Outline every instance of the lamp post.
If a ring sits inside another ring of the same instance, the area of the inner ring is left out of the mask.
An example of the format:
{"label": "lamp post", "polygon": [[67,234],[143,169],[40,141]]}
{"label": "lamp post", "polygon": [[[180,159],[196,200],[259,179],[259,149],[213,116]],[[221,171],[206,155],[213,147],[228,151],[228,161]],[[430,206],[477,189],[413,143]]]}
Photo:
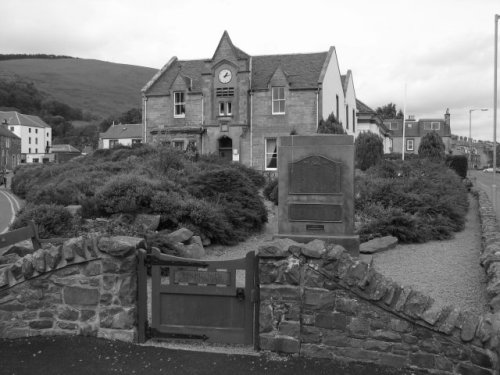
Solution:
{"label": "lamp post", "polygon": [[492,193],[493,199],[493,206],[496,211],[496,162],[497,164],[496,155],[496,143],[497,121],[497,80],[498,46],[498,20],[500,19],[500,15],[496,14],[495,17],[495,26],[494,49],[494,99],[493,108],[494,114],[494,118],[493,149],[493,182],[492,186],[493,194]]}
{"label": "lamp post", "polygon": [[485,111],[489,110],[486,108],[477,109],[479,108],[473,108],[475,109],[469,109],[469,164],[470,162],[469,168],[472,168],[473,164],[472,155],[472,147],[471,128],[471,115],[473,111],[478,111],[476,110]]}

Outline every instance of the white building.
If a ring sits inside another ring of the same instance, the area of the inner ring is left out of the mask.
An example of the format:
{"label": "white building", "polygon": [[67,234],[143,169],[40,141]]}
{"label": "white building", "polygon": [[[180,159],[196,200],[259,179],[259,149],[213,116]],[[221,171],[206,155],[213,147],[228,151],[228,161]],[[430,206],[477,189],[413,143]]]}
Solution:
{"label": "white building", "polygon": [[142,143],[142,137],[143,131],[142,124],[114,124],[104,133],[100,133],[99,140],[99,148],[105,149],[109,149],[115,147],[119,145],[128,146],[133,146],[131,145]]}
{"label": "white building", "polygon": [[37,116],[22,114],[16,111],[0,111],[0,123],[6,125],[11,132],[21,138],[21,163],[42,163],[55,161],[50,149],[52,144],[52,128]]}

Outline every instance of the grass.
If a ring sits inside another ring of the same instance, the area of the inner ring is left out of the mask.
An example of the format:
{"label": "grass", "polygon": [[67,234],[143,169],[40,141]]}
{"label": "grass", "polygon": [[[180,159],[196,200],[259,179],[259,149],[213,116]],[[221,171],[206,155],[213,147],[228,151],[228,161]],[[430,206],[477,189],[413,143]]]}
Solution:
{"label": "grass", "polygon": [[141,108],[141,89],[156,73],[158,69],[129,65],[112,63],[103,61],[86,59],[21,59],[0,61],[0,70],[3,76],[17,76],[34,83],[37,88],[48,94],[56,100],[105,118],[111,115],[123,113],[131,108]]}

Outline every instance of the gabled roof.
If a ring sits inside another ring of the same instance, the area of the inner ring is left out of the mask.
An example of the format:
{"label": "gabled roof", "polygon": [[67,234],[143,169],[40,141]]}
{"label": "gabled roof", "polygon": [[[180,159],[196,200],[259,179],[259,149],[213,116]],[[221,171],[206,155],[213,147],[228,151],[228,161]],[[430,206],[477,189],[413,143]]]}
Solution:
{"label": "gabled roof", "polygon": [[16,111],[0,111],[0,124],[14,125],[18,125],[34,127],[45,128],[52,128],[37,116],[22,114]]}
{"label": "gabled roof", "polygon": [[20,139],[20,137],[19,137],[9,130],[8,129],[6,126],[0,126],[0,137],[5,137],[9,138]]}
{"label": "gabled roof", "polygon": [[352,74],[351,70],[348,70],[346,74],[347,75],[341,75],[341,80],[344,93],[344,95],[347,93],[349,82],[350,79]]}
{"label": "gabled roof", "polygon": [[318,53],[295,54],[281,55],[276,55],[258,56],[252,57],[252,90],[267,89],[268,84],[275,71],[280,67],[286,73],[290,88],[317,88],[325,59],[327,58],[328,52],[322,52]]}
{"label": "gabled roof", "polygon": [[204,60],[182,60],[172,59],[152,80],[141,90],[151,95],[160,94],[168,94],[171,86],[179,74],[181,75],[186,82],[188,89],[191,85],[191,91],[198,92],[202,90],[202,73],[205,65]]}
{"label": "gabled roof", "polygon": [[142,124],[116,124],[118,125],[113,125],[104,133],[100,133],[100,138],[111,139],[133,139],[142,138],[142,131],[143,129]]}
{"label": "gabled roof", "polygon": [[246,53],[234,45],[231,40],[227,31],[225,30],[221,38],[212,58],[212,60],[214,59],[220,47],[224,40],[228,42],[228,43],[232,49],[235,55],[238,59],[248,59],[250,56]]}
{"label": "gabled roof", "polygon": [[358,112],[362,113],[366,113],[375,114],[377,113],[371,108],[364,103],[358,99],[356,99],[356,105]]}
{"label": "gabled roof", "polygon": [[64,152],[81,153],[80,150],[69,144],[53,144],[50,148],[51,152],[54,153],[60,152]]}

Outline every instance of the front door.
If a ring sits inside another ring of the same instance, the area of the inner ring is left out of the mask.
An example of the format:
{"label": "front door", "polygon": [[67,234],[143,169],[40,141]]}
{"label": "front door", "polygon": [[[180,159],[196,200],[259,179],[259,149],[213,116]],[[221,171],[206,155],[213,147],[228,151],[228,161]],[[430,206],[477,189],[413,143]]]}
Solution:
{"label": "front door", "polygon": [[219,155],[220,157],[229,161],[232,161],[232,140],[229,136],[224,136],[219,139]]}

